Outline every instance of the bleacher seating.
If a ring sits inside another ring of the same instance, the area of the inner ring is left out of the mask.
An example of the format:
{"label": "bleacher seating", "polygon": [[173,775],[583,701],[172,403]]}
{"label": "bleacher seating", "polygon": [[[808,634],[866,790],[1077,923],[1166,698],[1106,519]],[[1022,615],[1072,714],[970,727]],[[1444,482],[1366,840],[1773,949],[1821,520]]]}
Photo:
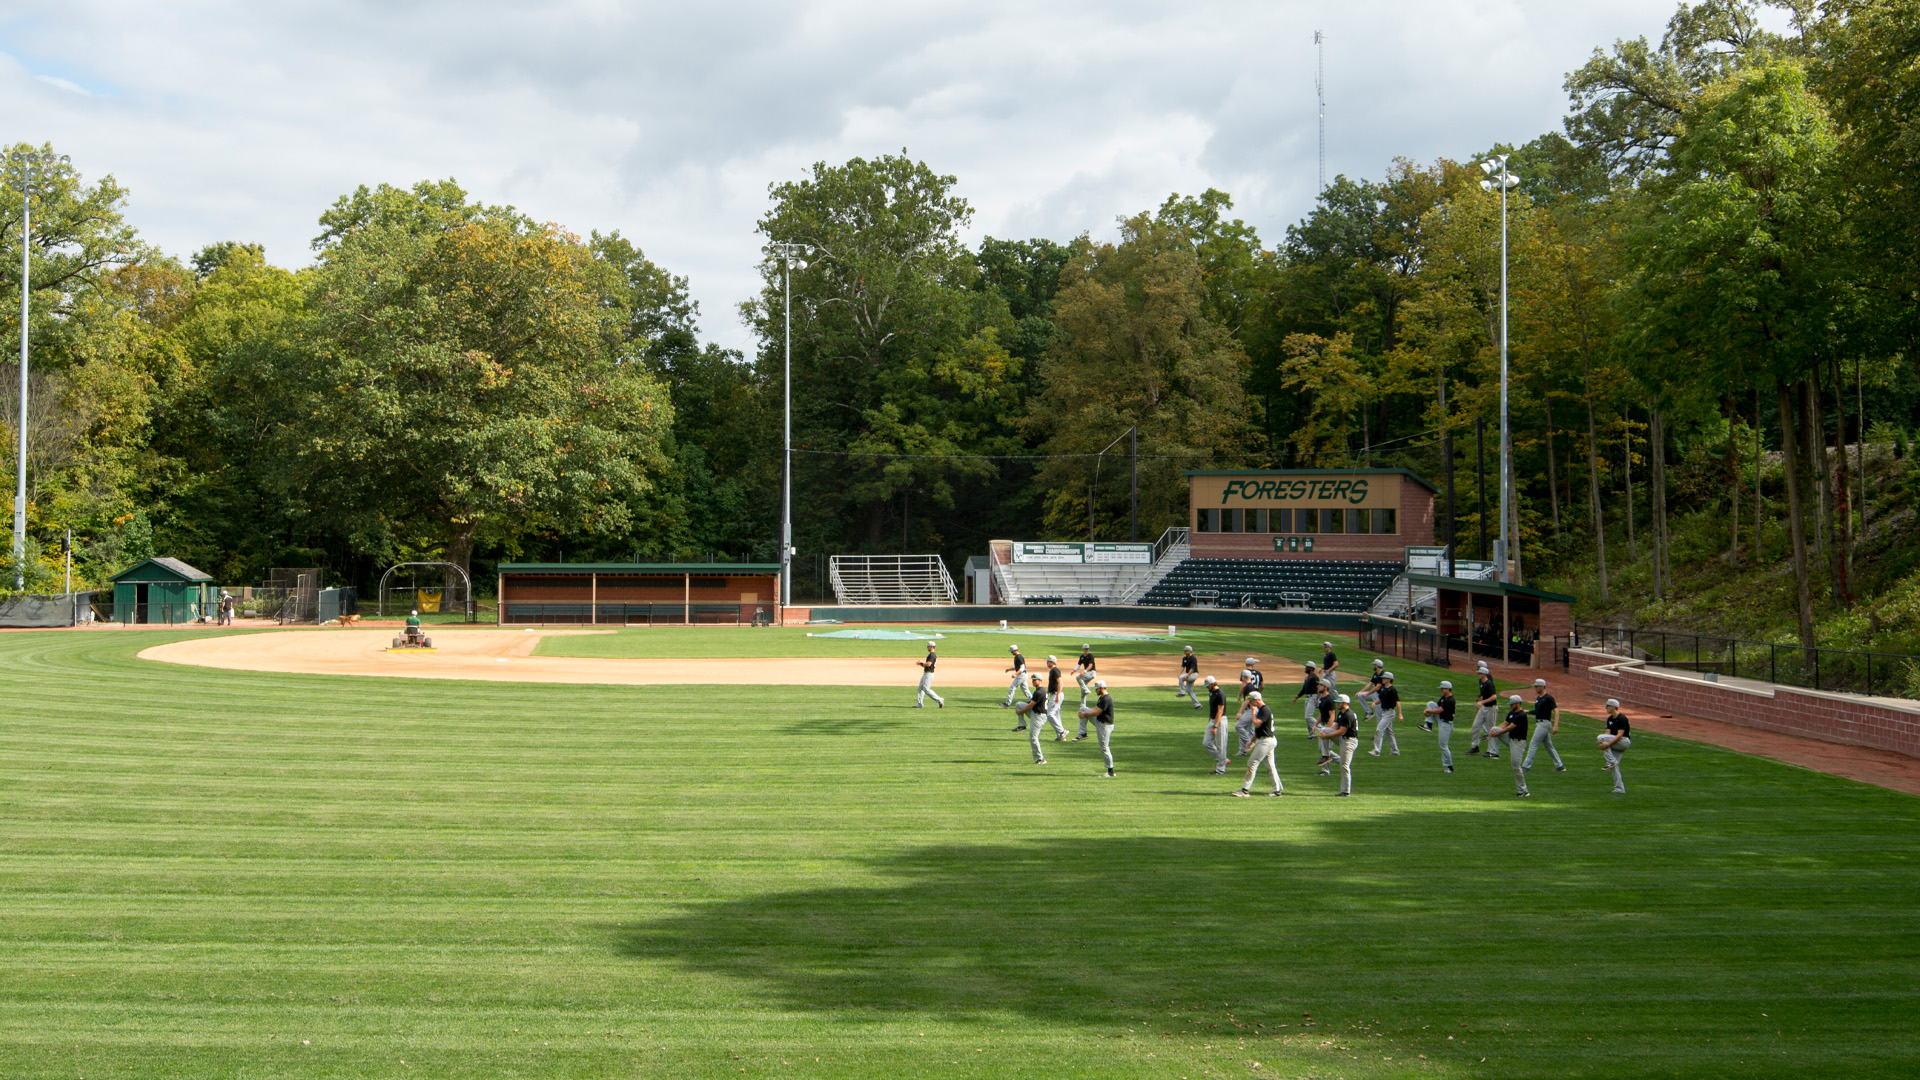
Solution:
{"label": "bleacher seating", "polygon": [[[1168,607],[1209,606],[1307,610],[1319,612],[1364,612],[1403,569],[1399,562],[1297,559],[1198,559],[1183,560],[1139,600],[1141,605]],[[1304,608],[1299,601],[1300,593],[1307,596]]]}

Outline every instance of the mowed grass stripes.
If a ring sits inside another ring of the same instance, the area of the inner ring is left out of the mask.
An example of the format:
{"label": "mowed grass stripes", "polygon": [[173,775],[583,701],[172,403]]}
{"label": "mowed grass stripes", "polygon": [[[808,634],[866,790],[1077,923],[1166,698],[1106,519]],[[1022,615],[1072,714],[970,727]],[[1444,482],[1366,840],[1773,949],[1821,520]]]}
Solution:
{"label": "mowed grass stripes", "polygon": [[[1052,764],[1036,768],[994,690],[955,690],[946,710],[911,711],[911,679],[897,689],[552,686],[264,675],[139,662],[134,653],[182,632],[0,634],[0,1077],[1030,1076],[1910,1076],[1920,1070],[1920,874],[1914,798],[1648,733],[1627,756],[1628,797],[1611,797],[1585,720],[1563,726],[1564,775],[1535,766],[1533,801],[1514,800],[1507,764],[1466,757],[1445,777],[1429,738],[1404,722],[1401,756],[1357,761],[1355,799],[1332,799],[1293,709],[1282,710],[1284,799],[1234,800],[1206,770],[1196,713],[1167,689],[1120,691],[1116,780],[1099,779],[1093,743],[1046,744]],[[1424,700],[1440,673],[1395,662],[1410,697]],[[1244,638],[1249,652],[1318,646]]]}

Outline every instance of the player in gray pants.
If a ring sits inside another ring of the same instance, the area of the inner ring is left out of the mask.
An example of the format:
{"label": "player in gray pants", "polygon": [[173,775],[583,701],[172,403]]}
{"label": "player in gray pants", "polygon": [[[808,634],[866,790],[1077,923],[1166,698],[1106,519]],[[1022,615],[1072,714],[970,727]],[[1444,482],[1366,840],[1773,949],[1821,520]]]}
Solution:
{"label": "player in gray pants", "polygon": [[1630,723],[1627,716],[1620,711],[1620,702],[1615,699],[1607,699],[1606,733],[1598,739],[1605,761],[1603,767],[1612,771],[1614,775],[1613,794],[1625,794],[1626,790],[1620,765],[1623,754],[1631,746]]}
{"label": "player in gray pants", "polygon": [[1378,712],[1371,756],[1379,757],[1384,744],[1394,756],[1398,756],[1399,752],[1393,726],[1399,715],[1400,700],[1393,673],[1384,671],[1381,675],[1381,687],[1375,696]]}
{"label": "player in gray pants", "polygon": [[1047,711],[1047,697],[1041,677],[1036,673],[1031,676],[1031,691],[1029,697],[1014,707],[1021,713],[1029,726],[1033,756],[1035,764],[1046,764],[1040,742],[1040,736],[1045,727]]}
{"label": "player in gray pants", "polygon": [[927,646],[928,651],[925,658],[920,662],[923,672],[919,682],[919,693],[916,708],[923,708],[925,699],[930,696],[936,701],[938,707],[944,708],[944,700],[933,689],[937,659],[935,642],[928,641]]}
{"label": "player in gray pants", "polygon": [[1082,708],[1078,711],[1083,723],[1091,719],[1095,728],[1105,764],[1105,776],[1112,779],[1115,775],[1114,765],[1110,744],[1111,733],[1114,722],[1113,703],[1104,680],[1096,679],[1092,685],[1098,696],[1092,708]]}
{"label": "player in gray pants", "polygon": [[1047,680],[1048,695],[1045,719],[1056,731],[1056,741],[1065,740],[1066,730],[1061,718],[1062,686],[1063,674],[1054,655],[1048,655],[1047,660],[1048,665]]}
{"label": "player in gray pants", "polygon": [[1490,729],[1489,733],[1497,742],[1506,744],[1513,770],[1517,797],[1530,797],[1522,757],[1518,747],[1526,743],[1529,718],[1519,695],[1512,695],[1509,700],[1509,710],[1500,724]]}
{"label": "player in gray pants", "polygon": [[[1003,707],[1010,708],[1014,706],[1016,701],[1023,697],[1027,682],[1026,662],[1017,645],[1010,645],[1011,665],[1006,670],[1012,673],[1008,694]],[[1022,730],[1027,726],[1024,717],[1022,724],[1012,730]]]}
{"label": "player in gray pants", "polygon": [[1538,750],[1543,746],[1553,761],[1556,771],[1565,771],[1566,767],[1552,741],[1552,737],[1558,731],[1558,717],[1557,702],[1548,690],[1546,680],[1541,678],[1534,681],[1535,692],[1534,721],[1522,769],[1530,769]]}

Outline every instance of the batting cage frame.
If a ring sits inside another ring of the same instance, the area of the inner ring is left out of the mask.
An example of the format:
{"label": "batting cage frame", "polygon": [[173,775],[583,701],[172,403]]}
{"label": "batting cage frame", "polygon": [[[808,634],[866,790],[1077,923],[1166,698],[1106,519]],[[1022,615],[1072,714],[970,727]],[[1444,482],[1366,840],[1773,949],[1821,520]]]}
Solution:
{"label": "batting cage frame", "polygon": [[[391,614],[390,608],[397,598],[403,598],[400,611],[417,610],[425,614],[444,613],[461,613],[465,622],[476,622],[477,616],[470,574],[457,564],[441,561],[396,563],[383,573],[379,585],[377,612],[381,618]],[[423,584],[423,579],[438,579],[438,584],[430,586]],[[395,575],[401,575],[405,584],[395,584]]]}

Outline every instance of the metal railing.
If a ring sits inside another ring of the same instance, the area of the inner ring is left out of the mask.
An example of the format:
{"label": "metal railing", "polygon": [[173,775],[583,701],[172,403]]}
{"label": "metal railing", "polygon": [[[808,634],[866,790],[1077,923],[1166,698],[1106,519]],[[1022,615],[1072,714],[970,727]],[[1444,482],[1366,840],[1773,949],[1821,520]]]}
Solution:
{"label": "metal railing", "polygon": [[1390,656],[1450,668],[1451,648],[1447,638],[1436,626],[1373,615],[1362,616],[1358,639],[1359,650],[1381,656]]}
{"label": "metal railing", "polygon": [[[1145,577],[1129,586],[1112,601],[1117,604],[1135,604],[1138,597],[1151,589],[1176,565],[1190,555],[1190,527],[1168,527],[1154,544],[1149,572]],[[1170,555],[1175,556],[1166,566],[1161,565]]]}
{"label": "metal railing", "polygon": [[829,578],[837,603],[843,606],[904,604],[915,605],[952,605],[958,602],[956,591],[944,563],[938,555],[834,555],[829,561]]}
{"label": "metal railing", "polygon": [[1707,675],[1743,678],[1810,689],[1920,699],[1920,656],[1772,643],[1695,633],[1605,627],[1575,624],[1569,645]]}

